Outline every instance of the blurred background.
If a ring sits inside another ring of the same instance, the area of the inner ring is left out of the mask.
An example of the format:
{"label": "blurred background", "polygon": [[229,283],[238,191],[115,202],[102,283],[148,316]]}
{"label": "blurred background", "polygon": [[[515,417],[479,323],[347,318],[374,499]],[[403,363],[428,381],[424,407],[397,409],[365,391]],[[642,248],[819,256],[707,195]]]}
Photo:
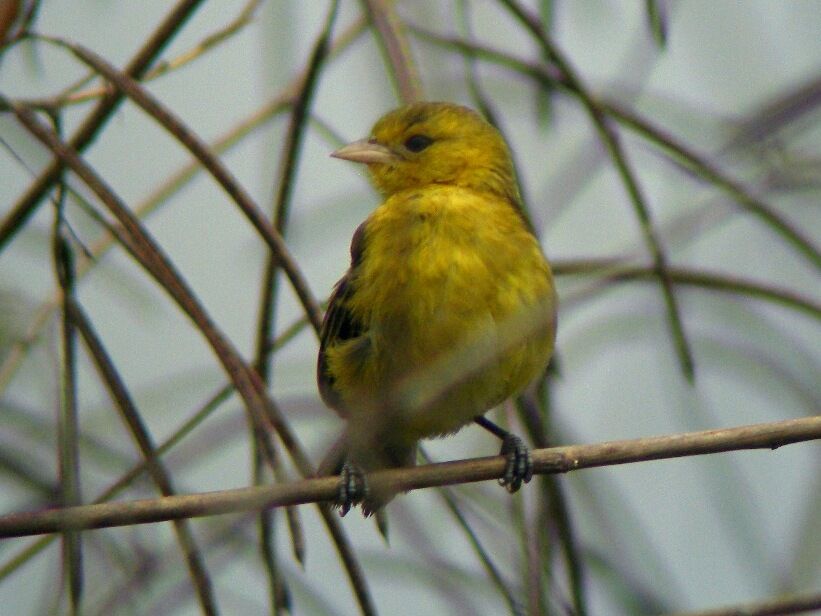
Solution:
{"label": "blurred background", "polygon": [[[821,13],[818,1],[674,1],[340,1],[335,14],[329,1],[193,1],[189,19],[180,19],[143,85],[207,144],[271,220],[278,205],[282,234],[314,296],[322,302],[347,267],[352,232],[380,201],[360,168],[327,156],[342,143],[366,136],[375,120],[402,102],[402,89],[417,87],[427,99],[461,102],[491,115],[514,151],[528,213],[557,274],[561,305],[555,369],[534,394],[551,445],[598,442],[767,422],[820,414],[821,376]],[[390,544],[357,511],[340,521],[362,566],[375,606],[381,614],[656,614],[704,609],[821,590],[821,447],[807,442],[772,451],[752,451],[577,471],[553,480],[537,480],[513,498],[492,482],[447,490],[459,517],[436,489],[399,497],[389,506]],[[179,494],[229,489],[272,480],[255,453],[242,401],[230,393],[205,406],[229,381],[200,331],[106,230],[112,218],[79,177],[68,173],[63,201],[56,190],[12,230],[8,223],[52,156],[4,105],[0,114],[0,382],[0,514],[54,507],[60,503],[59,430],[66,365],[53,252],[55,211],[63,209],[63,238],[77,265],[76,298],[102,341],[155,445],[174,439],[163,460]],[[222,331],[250,364],[257,360],[260,333],[281,341],[270,356],[269,390],[315,465],[343,426],[319,400],[314,379],[317,339],[291,286],[280,272],[269,318],[260,318],[269,250],[237,206],[169,131],[127,99],[101,128],[83,157],[145,225]],[[198,614],[205,610],[170,523],[82,532],[82,585],[64,558],[58,536],[0,541],[0,614],[72,613],[68,579],[84,614]],[[68,139],[105,94],[105,82],[66,48],[44,40],[15,40],[21,28],[81,44],[122,70],[180,2],[0,1],[0,10],[18,9],[0,57],[0,94],[53,120]],[[304,566],[293,556],[291,526],[281,510],[261,524],[256,513],[193,519],[190,528],[220,613],[353,614],[360,609],[317,509],[303,505]],[[78,492],[83,503],[98,499],[144,459],[81,342],[76,352]],[[424,446],[434,461],[494,455],[499,443],[475,426]],[[289,130],[311,60],[323,35],[329,54],[318,58],[305,123]],[[158,496],[156,484],[143,472],[112,497],[118,500]],[[534,441],[512,405],[491,415]],[[658,264],[668,265],[674,300],[664,299]],[[280,478],[298,478],[282,447]],[[610,145],[589,110],[603,117]]]}

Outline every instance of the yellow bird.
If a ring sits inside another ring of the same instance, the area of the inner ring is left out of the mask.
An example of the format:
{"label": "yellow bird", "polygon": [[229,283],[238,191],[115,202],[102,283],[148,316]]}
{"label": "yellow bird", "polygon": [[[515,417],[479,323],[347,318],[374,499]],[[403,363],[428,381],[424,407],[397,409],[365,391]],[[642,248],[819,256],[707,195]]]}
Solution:
{"label": "yellow bird", "polygon": [[[352,143],[332,153],[333,157],[366,164],[373,183],[385,200],[358,228],[351,244],[351,267],[336,285],[323,323],[317,373],[321,398],[348,422],[343,441],[348,468],[366,472],[415,464],[416,445],[421,439],[451,434],[511,396],[516,395],[545,370],[554,348],[557,301],[550,267],[521,214],[520,196],[508,147],[499,132],[471,109],[447,103],[423,102],[401,107],[378,120],[369,138]],[[511,454],[505,481],[512,492],[530,478],[529,456],[519,440],[484,420],[483,425],[506,439],[502,452]],[[366,494],[362,510],[369,515],[390,500],[393,494]],[[342,486],[342,500],[362,498],[344,491],[357,483]],[[344,513],[352,503],[342,502]]]}

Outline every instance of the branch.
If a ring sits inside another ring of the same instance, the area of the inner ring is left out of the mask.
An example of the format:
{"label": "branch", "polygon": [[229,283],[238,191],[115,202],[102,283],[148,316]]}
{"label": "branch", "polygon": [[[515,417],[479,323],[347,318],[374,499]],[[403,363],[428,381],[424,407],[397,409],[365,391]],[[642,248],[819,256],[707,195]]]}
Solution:
{"label": "branch", "polygon": [[781,616],[789,614],[795,614],[813,611],[821,609],[821,593],[816,594],[787,596],[754,603],[750,603],[728,607],[695,612],[683,612],[669,616]]}
{"label": "branch", "polygon": [[[324,477],[281,484],[135,501],[82,506],[36,512],[16,513],[0,517],[0,538],[59,532],[69,529],[89,529],[147,523],[325,501],[332,502],[337,498],[338,477]],[[536,474],[565,473],[579,469],[748,449],[773,449],[793,443],[821,439],[821,415],[803,418],[731,428],[609,442],[538,449],[531,452]],[[482,481],[502,478],[506,462],[503,455],[374,472],[368,475],[368,482],[373,490],[407,491],[424,488]]]}
{"label": "branch", "polygon": [[391,75],[394,79],[398,88],[401,101],[404,105],[424,99],[423,90],[417,67],[412,55],[405,31],[405,27],[395,10],[393,0],[364,0],[366,11],[378,35],[378,40],[381,44],[387,56]]}

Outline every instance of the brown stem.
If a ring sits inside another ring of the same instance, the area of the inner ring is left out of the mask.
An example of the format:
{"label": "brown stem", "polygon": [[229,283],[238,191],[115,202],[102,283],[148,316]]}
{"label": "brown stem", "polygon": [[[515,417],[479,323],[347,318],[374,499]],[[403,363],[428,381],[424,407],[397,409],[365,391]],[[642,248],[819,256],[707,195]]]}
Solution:
{"label": "brown stem", "polygon": [[[338,494],[338,477],[322,477],[282,484],[170,497],[9,514],[0,518],[0,538],[59,532],[69,529],[101,528],[163,521],[309,503],[335,501]],[[581,469],[750,449],[775,449],[789,444],[821,439],[821,415],[796,419],[730,428],[582,445],[575,445],[532,450],[535,474],[565,473]],[[374,472],[367,475],[368,484],[373,490],[408,491],[424,488],[500,479],[503,475],[507,461],[503,455]]]}

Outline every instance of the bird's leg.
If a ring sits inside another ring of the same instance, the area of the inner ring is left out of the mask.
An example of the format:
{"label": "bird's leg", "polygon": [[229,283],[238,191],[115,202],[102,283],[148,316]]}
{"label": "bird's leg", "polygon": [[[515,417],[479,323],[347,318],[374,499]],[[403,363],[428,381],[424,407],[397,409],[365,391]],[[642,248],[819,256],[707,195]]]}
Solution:
{"label": "bird's leg", "polygon": [[506,457],[507,462],[503,477],[499,479],[499,483],[511,493],[516,492],[521,486],[523,482],[528,483],[533,475],[533,467],[532,458],[529,450],[520,437],[513,434],[497,425],[483,416],[476,416],[473,421],[501,439],[502,443],[500,454]]}
{"label": "bird's leg", "polygon": [[357,466],[346,461],[342,466],[340,473],[340,479],[337,490],[337,496],[336,505],[339,507],[341,516],[345,516],[352,507],[363,502],[367,498],[369,490],[362,470]]}

